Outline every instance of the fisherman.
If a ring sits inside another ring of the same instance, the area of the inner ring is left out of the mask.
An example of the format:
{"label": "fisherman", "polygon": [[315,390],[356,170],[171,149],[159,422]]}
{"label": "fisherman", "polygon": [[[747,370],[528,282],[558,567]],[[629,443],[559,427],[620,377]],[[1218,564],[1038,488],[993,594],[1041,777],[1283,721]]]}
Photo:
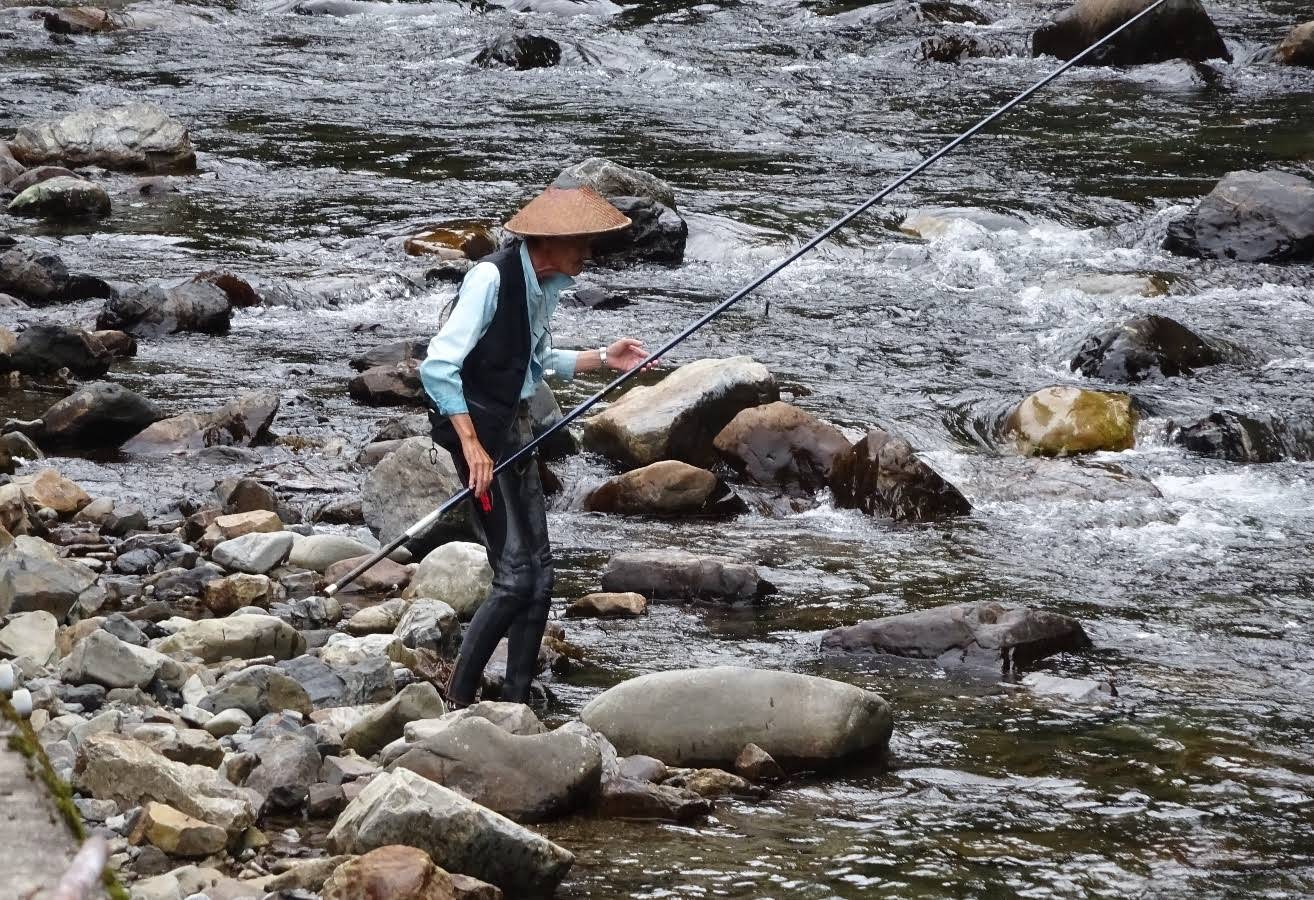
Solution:
{"label": "fisherman", "polygon": [[555,350],[549,325],[561,291],[571,285],[588,258],[593,237],[627,228],[631,221],[591,188],[548,188],[512,217],[504,227],[518,239],[477,263],[466,275],[450,315],[430,344],[419,374],[431,404],[434,441],[450,452],[461,478],[473,492],[472,518],[494,571],[491,590],[469,624],[447,690],[449,705],[458,708],[474,702],[485,666],[503,636],[509,640],[502,700],[527,703],[548,616],[553,582],[553,562],[547,530],[545,501],[536,458],[532,454],[493,478],[493,466],[532,440],[528,401],[548,374],[563,378],[605,367],[624,372],[647,358],[642,342],[629,336],[592,351]]}

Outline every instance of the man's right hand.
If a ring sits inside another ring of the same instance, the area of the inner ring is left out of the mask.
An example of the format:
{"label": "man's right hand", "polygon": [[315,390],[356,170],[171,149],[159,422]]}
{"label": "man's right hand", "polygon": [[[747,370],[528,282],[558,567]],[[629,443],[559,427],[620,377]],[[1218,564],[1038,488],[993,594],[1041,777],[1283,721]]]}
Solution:
{"label": "man's right hand", "polygon": [[483,496],[491,486],[494,465],[493,461],[486,452],[477,437],[473,437],[462,440],[462,450],[470,474],[468,485],[476,498]]}

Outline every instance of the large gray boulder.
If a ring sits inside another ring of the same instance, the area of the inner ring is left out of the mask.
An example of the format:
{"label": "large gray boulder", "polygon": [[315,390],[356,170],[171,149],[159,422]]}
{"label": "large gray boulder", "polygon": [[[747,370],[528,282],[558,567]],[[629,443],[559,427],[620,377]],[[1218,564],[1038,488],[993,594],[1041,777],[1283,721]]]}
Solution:
{"label": "large gray boulder", "polygon": [[[449,453],[440,447],[436,448],[431,439],[418,437],[405,440],[374,467],[366,478],[362,490],[361,505],[365,523],[377,533],[384,544],[400,535],[411,525],[431,512],[463,487]],[[455,510],[448,520],[453,526],[469,521],[465,510]]]}
{"label": "large gray boulder", "polygon": [[227,658],[248,659],[265,656],[272,656],[282,661],[304,653],[306,645],[305,638],[290,625],[273,615],[243,614],[220,619],[199,620],[184,627],[163,641],[157,648],[161,653],[196,657],[207,663],[215,663]]}
{"label": "large gray boulder", "polygon": [[1026,667],[1055,653],[1076,651],[1090,646],[1091,642],[1080,623],[1066,616],[1027,607],[1014,607],[988,601],[954,604],[871,620],[826,632],[821,641],[822,649],[882,653],[922,659],[932,659],[947,667],[969,665],[996,668],[1005,671]]}
{"label": "large gray boulder", "polygon": [[707,469],[718,460],[713,441],[717,434],[742,410],[779,399],[775,381],[766,367],[745,356],[722,359],[703,359],[678,368],[656,385],[635,387],[585,423],[584,436],[586,447],[609,456],[632,468],[667,459],[675,459]]}
{"label": "large gray boulder", "polygon": [[648,173],[595,157],[563,170],[553,182],[553,186],[566,188],[588,186],[606,198],[633,222],[631,226],[620,232],[603,236],[595,240],[594,255],[601,259],[644,260],[662,262],[681,262],[688,234],[688,225],[677,211],[673,190],[670,185]]}
{"label": "large gray boulder", "polygon": [[271,441],[270,428],[279,408],[279,394],[271,390],[261,390],[239,395],[218,409],[207,412],[188,412],[156,422],[144,429],[121,447],[125,453],[143,455],[161,455],[180,450],[197,450],[215,446],[253,446]]}
{"label": "large gray boulder", "polygon": [[232,709],[241,710],[255,722],[267,714],[291,710],[307,716],[312,712],[312,704],[306,690],[296,680],[279,668],[263,665],[254,665],[223,677],[215,687],[201,702],[201,709],[217,714]]}
{"label": "large gray boulder", "polygon": [[424,598],[442,601],[450,606],[462,620],[469,620],[485,599],[491,586],[493,576],[486,549],[480,544],[456,541],[444,544],[426,555],[417,568],[404,594],[408,598]]}
{"label": "large gray boulder", "polygon": [[343,746],[365,757],[372,756],[391,742],[403,736],[405,725],[412,721],[442,717],[446,712],[446,707],[434,686],[427,682],[417,682],[406,687],[394,697],[368,713],[343,736]]}
{"label": "large gray boulder", "polygon": [[796,487],[806,491],[816,491],[828,482],[835,459],[850,449],[852,443],[835,427],[790,404],[778,401],[741,411],[715,436],[714,446],[724,460],[743,476],[762,484]]}
{"label": "large gray boulder", "polygon": [[75,788],[95,798],[113,800],[126,810],[153,800],[165,803],[188,815],[223,828],[232,838],[254,822],[260,797],[254,793],[233,785],[214,769],[200,765],[188,765],[170,760],[139,742],[108,733],[88,735],[79,745],[75,771]]}
{"label": "large gray boulder", "polygon": [[327,838],[335,852],[361,854],[381,847],[399,844],[423,849],[444,870],[473,876],[496,885],[509,897],[551,897],[573,863],[574,855],[535,833],[409,770],[400,769],[378,776],[344,809]]}
{"label": "large gray boulder", "polygon": [[9,203],[8,210],[12,215],[49,220],[96,218],[107,216],[111,213],[111,199],[104,187],[86,179],[77,177],[61,176],[48,179],[25,189]]}
{"label": "large gray boulder", "polygon": [[672,208],[677,207],[673,188],[666,182],[644,171],[627,167],[601,157],[592,157],[563,170],[552,183],[556,187],[570,187],[587,186],[605,197],[620,196],[646,197]]}
{"label": "large gray boulder", "polygon": [[773,586],[759,576],[756,567],[719,557],[698,555],[678,550],[622,551],[613,555],[602,575],[602,590],[615,593],[634,592],[651,599],[747,601],[759,600],[774,590]]}
{"label": "large gray boulder", "polygon": [[189,282],[167,289],[154,285],[126,292],[107,301],[95,322],[99,330],[118,330],[140,337],[146,337],[186,332],[195,332],[219,335],[227,334],[230,327],[232,306],[228,294],[214,284],[199,282]]}
{"label": "large gray boulder", "polygon": [[275,532],[252,532],[223,542],[214,547],[213,560],[227,570],[257,575],[263,575],[287,560],[294,545],[295,535],[290,532],[279,531]]}
{"label": "large gray boulder", "polygon": [[1247,262],[1289,263],[1314,261],[1314,181],[1295,174],[1278,171],[1242,171],[1229,172],[1190,213],[1169,225],[1163,246],[1171,252],[1186,256]]}
{"label": "large gray boulder", "polygon": [[[1162,6],[1123,32],[1111,42],[1083,59],[1082,65],[1134,65],[1156,63],[1179,58],[1198,62],[1218,58],[1231,61],[1231,54],[1200,0],[1168,0]],[[1032,43],[1033,56],[1051,55],[1064,60],[1070,59],[1123,24],[1150,5],[1153,0],[1078,0],[1072,7],[1034,33]]]}
{"label": "large gray boulder", "polygon": [[602,763],[598,748],[586,738],[563,730],[533,735],[514,735],[483,718],[469,717],[456,722],[414,745],[395,762],[393,767],[411,770],[515,821],[536,822],[562,816],[588,805],[600,790]]}
{"label": "large gray boulder", "polygon": [[97,382],[81,387],[71,395],[53,404],[42,417],[43,428],[39,439],[50,446],[114,447],[164,416],[155,404],[131,390],[110,382]]}
{"label": "large gray boulder", "polygon": [[0,339],[0,372],[15,371],[29,375],[49,375],[67,367],[74,375],[84,377],[98,377],[105,374],[112,364],[113,357],[96,337],[85,330],[57,325],[33,325],[17,334],[11,347],[6,351],[4,341]]}
{"label": "large gray boulder", "polygon": [[639,754],[656,757],[669,765],[731,766],[747,744],[756,744],[785,767],[814,768],[853,758],[884,760],[892,730],[891,707],[877,694],[843,683],[808,675],[737,667],[718,667],[664,672],[640,676],[609,689],[589,703],[580,714],[583,722],[606,737],[623,756]]}
{"label": "large gray boulder", "polygon": [[919,458],[908,442],[879,429],[872,429],[863,440],[835,459],[830,478],[836,507],[860,509],[871,515],[881,515],[904,521],[928,521],[970,514],[972,507],[960,491]]}
{"label": "large gray boulder", "polygon": [[58,120],[21,126],[10,146],[13,156],[27,167],[57,163],[71,168],[94,166],[113,170],[164,173],[192,172],[195,168],[195,155],[186,127],[153,104],[136,103],[107,109],[84,108]]}
{"label": "large gray boulder", "polygon": [[80,598],[97,590],[95,573],[79,562],[23,553],[16,545],[0,549],[0,615],[5,615],[42,610],[63,621]]}

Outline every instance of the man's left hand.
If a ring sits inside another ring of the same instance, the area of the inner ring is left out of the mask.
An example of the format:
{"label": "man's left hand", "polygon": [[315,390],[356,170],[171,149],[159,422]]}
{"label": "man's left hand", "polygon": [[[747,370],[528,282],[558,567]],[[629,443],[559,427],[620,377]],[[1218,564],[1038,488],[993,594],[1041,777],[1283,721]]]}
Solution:
{"label": "man's left hand", "polygon": [[641,340],[631,337],[623,337],[607,347],[607,366],[615,371],[624,372],[634,368],[646,359],[648,353]]}

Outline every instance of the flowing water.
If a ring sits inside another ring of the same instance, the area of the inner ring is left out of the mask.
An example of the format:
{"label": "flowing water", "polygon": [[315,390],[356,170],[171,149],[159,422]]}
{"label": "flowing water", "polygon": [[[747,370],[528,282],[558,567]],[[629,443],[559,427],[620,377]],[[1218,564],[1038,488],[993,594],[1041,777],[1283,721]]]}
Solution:
{"label": "flowing water", "polygon": [[[644,621],[567,625],[591,663],[552,687],[563,717],[626,676],[677,667],[738,663],[825,675],[881,691],[896,709],[893,767],[799,780],[756,802],[726,802],[700,827],[571,820],[544,829],[579,855],[562,897],[715,897],[1314,896],[1314,483],[1313,464],[1240,465],[1194,457],[1166,441],[1167,425],[1221,409],[1314,415],[1314,299],[1309,268],[1185,261],[1158,250],[1167,222],[1233,168],[1309,169],[1314,156],[1314,72],[1276,67],[1267,52],[1310,8],[1297,0],[1246,0],[1210,7],[1236,58],[1204,75],[1183,64],[1076,71],[680,348],[669,362],[747,353],[768,365],[794,401],[856,435],[876,423],[904,435],[974,501],[969,519],[904,526],[819,504],[794,514],[755,512],[726,523],[628,520],[579,512],[579,497],[611,471],[591,454],[568,459],[550,520],[561,562],[560,599],[592,589],[610,551],[675,545],[756,562],[780,593],[758,608],[656,606]],[[571,162],[599,154],[670,180],[692,228],[685,264],[592,270],[585,279],[631,299],[618,311],[561,310],[553,327],[558,346],[588,347],[626,333],[658,343],[797,243],[1055,64],[1018,55],[946,65],[914,61],[920,39],[958,27],[921,21],[902,3],[523,1],[521,13],[456,5],[357,3],[348,16],[297,16],[286,5],[150,3],[130,6],[142,27],[57,46],[22,7],[0,11],[0,132],[82,106],[148,98],[190,124],[203,172],[163,199],[134,196],[130,176],[107,176],[117,212],[99,226],[59,231],[0,218],[0,227],[50,243],[75,267],[121,283],[184,277],[217,265],[249,275],[273,303],[236,313],[230,336],[151,339],[111,376],[174,410],[215,404],[240,390],[271,386],[283,391],[278,431],[310,446],[159,462],[58,460],[89,492],[131,497],[156,512],[207,492],[217,477],[259,471],[305,503],[356,490],[363,474],[349,462],[388,411],[360,408],[346,397],[347,358],[387,339],[430,333],[450,285],[422,288],[423,263],[402,254],[399,238],[448,217],[504,218]],[[1081,381],[1066,364],[1087,333],[1142,311],[1161,313],[1247,349],[1244,361],[1132,388],[1145,410],[1136,450],[1081,461],[1148,477],[1163,496],[1086,500],[1031,479],[993,438],[1001,411],[1031,390]],[[1050,673],[1114,680],[1118,700],[1094,707],[1044,699],[990,677],[820,654],[819,631],[872,617],[976,598],[1026,602],[1081,618],[1097,648],[1047,662]],[[479,70],[468,62],[484,41],[513,26],[552,36],[566,47],[561,67],[525,72]],[[978,2],[979,33],[1015,47],[1062,4]],[[1012,218],[953,222],[926,242],[897,229],[909,210],[963,206]],[[52,396],[9,395],[7,414],[40,411]],[[84,323],[97,307],[78,303],[39,314]],[[588,376],[557,391],[566,406],[602,383]]]}

